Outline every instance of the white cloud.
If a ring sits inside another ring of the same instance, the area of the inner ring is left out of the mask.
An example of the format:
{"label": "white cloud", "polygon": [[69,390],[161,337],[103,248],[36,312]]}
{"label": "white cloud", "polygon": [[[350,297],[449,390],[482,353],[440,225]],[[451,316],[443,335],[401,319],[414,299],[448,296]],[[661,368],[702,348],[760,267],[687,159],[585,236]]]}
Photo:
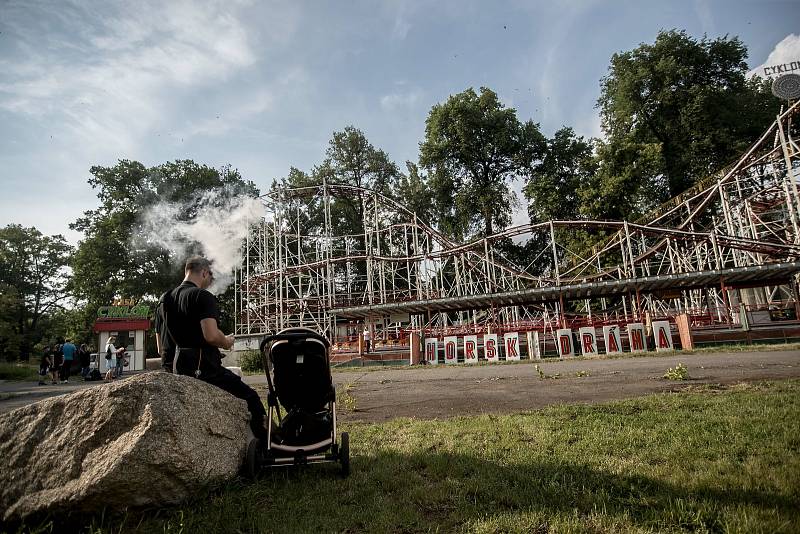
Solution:
{"label": "white cloud", "polygon": [[411,28],[410,24],[402,15],[398,15],[395,19],[392,34],[393,37],[399,40],[404,40],[407,36]]}
{"label": "white cloud", "polygon": [[[54,14],[51,6],[30,4],[12,11],[8,26],[13,27],[17,21],[22,28],[31,17],[56,19],[61,31],[40,35],[18,34],[12,35],[21,54],[0,60],[7,82],[0,85],[0,108],[27,118],[43,119],[49,125],[61,124],[78,145],[89,149],[86,154],[91,160],[109,152],[121,155],[135,154],[141,139],[166,115],[175,93],[186,87],[201,87],[224,80],[255,62],[256,54],[243,24],[232,13],[237,11],[227,3],[138,2],[114,4],[114,14],[104,14],[100,5],[95,8],[66,4]],[[65,39],[72,46],[64,47]]]}
{"label": "white cloud", "polygon": [[[771,75],[765,75],[764,67],[787,64],[787,65],[793,62],[800,63],[800,35],[792,33],[788,35],[775,46],[764,62],[749,72],[747,76],[757,75],[761,77],[771,77]],[[794,73],[800,73],[800,70],[795,70]]]}
{"label": "white cloud", "polygon": [[399,91],[384,95],[380,99],[381,108],[387,111],[407,110],[413,108],[417,103],[421,101],[423,95],[420,90],[415,88],[405,92]]}

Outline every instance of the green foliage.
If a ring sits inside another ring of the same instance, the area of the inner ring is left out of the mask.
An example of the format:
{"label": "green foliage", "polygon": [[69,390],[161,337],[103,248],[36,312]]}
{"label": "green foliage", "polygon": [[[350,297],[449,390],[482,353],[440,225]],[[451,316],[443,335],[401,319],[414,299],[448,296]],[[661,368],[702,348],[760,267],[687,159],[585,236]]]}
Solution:
{"label": "green foliage", "polygon": [[420,164],[430,172],[430,182],[442,231],[459,240],[478,235],[488,235],[507,226],[510,222],[515,200],[509,185],[510,181],[527,173],[544,152],[545,142],[537,124],[518,121],[514,108],[506,108],[491,89],[482,87],[479,95],[471,88],[452,96],[444,104],[436,104],[431,110],[427,119],[425,140],[420,144]]}
{"label": "green foliage", "polygon": [[374,147],[367,139],[362,131],[352,126],[348,126],[342,131],[333,133],[332,138],[326,151],[326,159],[319,171],[329,173],[335,182],[373,189],[382,193],[388,192],[394,181],[400,174],[397,165],[390,160],[388,154],[382,150]]}
{"label": "green foliage", "polygon": [[263,373],[264,371],[263,360],[261,352],[257,350],[248,350],[240,354],[239,365],[244,373]]}
{"label": "green foliage", "polygon": [[564,127],[557,131],[551,139],[545,141],[545,151],[541,162],[535,165],[523,191],[528,201],[528,211],[531,221],[535,223],[551,220],[569,220],[579,218],[578,210],[580,203],[579,192],[596,170],[596,164],[592,152],[592,144],[580,136],[576,136],[572,128]]}
{"label": "green foliage", "polygon": [[[592,181],[597,171],[597,161],[593,153],[592,141],[576,135],[570,127],[563,127],[554,134],[553,138],[546,140],[545,151],[541,161],[534,166],[523,190],[528,202],[528,213],[532,223],[541,223],[551,220],[580,220],[586,216],[581,210],[585,196],[595,197],[588,194],[592,186]],[[571,250],[580,257],[589,256],[591,247],[603,239],[604,234],[590,233],[576,228],[556,229],[554,231],[558,243],[564,246],[556,250],[560,265],[574,258],[567,257],[566,250]],[[553,261],[552,254],[537,254],[550,247],[549,234],[544,230],[533,234],[527,246],[531,250],[528,256],[533,263],[527,267],[529,272],[552,275],[549,271]]]}
{"label": "green foliage", "polygon": [[617,139],[612,138],[605,141],[598,141],[596,145],[597,170],[593,175],[589,176],[579,191],[581,213],[591,218],[619,220],[628,219],[635,219],[653,209],[664,199],[669,197],[669,192],[661,171],[661,154],[659,144],[634,142],[627,138]]}
{"label": "green foliage", "polygon": [[[392,162],[384,151],[376,148],[367,140],[363,132],[349,125],[342,132],[334,132],[330,141],[323,164],[314,170],[314,174],[321,183],[323,176],[328,182],[368,188],[383,194],[389,194],[390,190],[400,173],[396,164]],[[363,232],[364,206],[360,194],[350,197],[339,197],[331,204],[331,219],[336,235],[354,234],[359,235]],[[362,246],[364,238],[359,238]]]}
{"label": "green foliage", "polygon": [[10,224],[0,230],[0,310],[0,357],[5,360],[28,359],[33,346],[44,334],[41,323],[43,317],[59,309],[67,295],[68,270],[72,249],[61,235],[45,236],[35,228],[27,228],[14,224]]}
{"label": "green foliage", "polygon": [[[659,203],[679,194],[702,178],[720,169],[742,153],[774,119],[780,104],[769,92],[767,83],[757,78],[747,80],[746,48],[738,38],[727,38],[694,40],[685,31],[661,31],[653,44],[642,44],[634,50],[616,54],[612,57],[608,75],[601,82],[601,94],[598,105],[606,138],[598,149],[600,170],[593,185],[583,197],[589,203],[584,212],[599,216],[617,217],[644,211],[653,202]],[[604,203],[592,202],[592,197]]]}
{"label": "green foliage", "polygon": [[407,161],[406,163],[408,175],[399,175],[395,183],[392,193],[393,197],[407,209],[416,215],[423,222],[430,224],[433,219],[435,212],[431,200],[433,192],[426,176],[422,175],[417,164]]}
{"label": "green foliage", "polygon": [[[292,166],[288,176],[273,185],[273,192],[278,188],[316,188],[323,183],[368,188],[390,197],[393,189],[404,193],[419,195],[422,184],[418,178],[405,179],[400,183],[402,175],[395,163],[390,160],[387,153],[371,144],[362,131],[352,126],[348,126],[342,131],[334,132],[327,148],[325,160],[308,174]],[[362,194],[354,194],[333,196],[329,208],[334,235],[349,235],[348,244],[352,250],[365,250],[363,225],[365,214]],[[281,199],[281,207],[295,219],[299,219],[299,230],[306,234],[322,233],[325,222],[325,212],[322,202],[307,204],[306,199],[286,197]],[[364,291],[362,280],[366,277],[366,264],[359,262],[348,265],[336,264],[334,277],[338,292],[352,294]]]}
{"label": "green foliage", "polygon": [[663,377],[670,380],[688,380],[689,378],[688,371],[686,367],[683,363],[679,363],[675,368],[669,368]]}
{"label": "green foliage", "polygon": [[0,362],[0,380],[25,381],[32,381],[37,379],[38,375],[38,366],[30,364],[18,363],[10,363]]}
{"label": "green foliage", "polygon": [[551,379],[555,380],[561,378],[561,373],[558,373],[551,375],[546,374],[539,366],[538,364],[535,364],[534,368],[538,375],[540,380]]}

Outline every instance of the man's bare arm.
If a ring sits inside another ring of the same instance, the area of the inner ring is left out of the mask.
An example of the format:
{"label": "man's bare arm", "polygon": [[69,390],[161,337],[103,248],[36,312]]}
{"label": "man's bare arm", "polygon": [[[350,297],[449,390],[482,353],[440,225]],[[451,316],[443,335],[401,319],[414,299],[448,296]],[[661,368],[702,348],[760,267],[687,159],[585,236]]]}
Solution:
{"label": "man's bare arm", "polygon": [[201,327],[205,341],[213,346],[227,350],[232,348],[234,339],[232,334],[227,336],[218,328],[216,319],[212,318],[201,319]]}

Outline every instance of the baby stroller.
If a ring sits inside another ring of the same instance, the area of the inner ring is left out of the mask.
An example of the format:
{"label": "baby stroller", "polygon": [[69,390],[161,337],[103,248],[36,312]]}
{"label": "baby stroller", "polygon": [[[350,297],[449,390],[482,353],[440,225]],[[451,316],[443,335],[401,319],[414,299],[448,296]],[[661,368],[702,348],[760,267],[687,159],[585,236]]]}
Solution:
{"label": "baby stroller", "polygon": [[[255,478],[263,466],[304,465],[314,463],[339,462],[343,476],[349,475],[349,437],[347,432],[341,434],[341,441],[337,442],[335,391],[330,372],[329,357],[330,344],[326,338],[307,328],[287,328],[275,335],[268,336],[261,341],[260,345],[268,386],[268,436],[266,445],[254,439],[248,446],[245,468],[247,477]],[[281,417],[281,407],[286,411],[285,416]]]}

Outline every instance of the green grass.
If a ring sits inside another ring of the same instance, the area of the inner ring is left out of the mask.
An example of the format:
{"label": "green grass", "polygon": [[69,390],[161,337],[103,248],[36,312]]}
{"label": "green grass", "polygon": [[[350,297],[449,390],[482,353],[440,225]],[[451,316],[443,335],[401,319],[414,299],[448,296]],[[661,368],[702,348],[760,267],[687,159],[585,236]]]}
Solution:
{"label": "green grass", "polygon": [[38,366],[26,363],[16,363],[0,362],[0,380],[25,381],[33,381],[38,380]]}
{"label": "green grass", "polygon": [[800,343],[759,343],[751,344],[739,343],[737,344],[725,344],[699,347],[691,351],[684,351],[689,354],[700,353],[735,352],[750,352],[757,351],[762,352],[800,350]]}
{"label": "green grass", "polygon": [[681,393],[669,393],[600,405],[565,405],[519,415],[466,417],[439,421],[400,419],[381,424],[347,424],[342,429],[351,432],[352,473],[349,479],[339,479],[333,466],[269,471],[257,483],[234,482],[214,494],[180,507],[88,519],[84,531],[99,532],[584,532],[800,532],[800,379],[744,385],[692,387]]}

